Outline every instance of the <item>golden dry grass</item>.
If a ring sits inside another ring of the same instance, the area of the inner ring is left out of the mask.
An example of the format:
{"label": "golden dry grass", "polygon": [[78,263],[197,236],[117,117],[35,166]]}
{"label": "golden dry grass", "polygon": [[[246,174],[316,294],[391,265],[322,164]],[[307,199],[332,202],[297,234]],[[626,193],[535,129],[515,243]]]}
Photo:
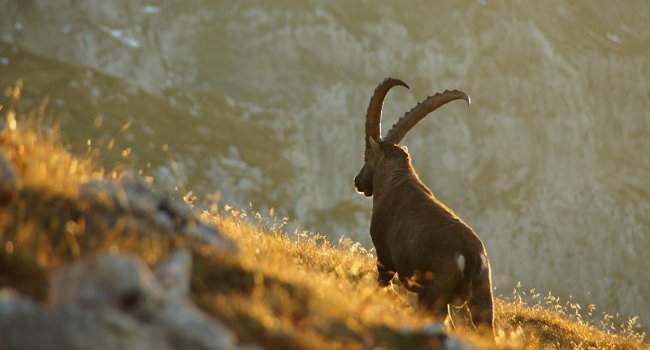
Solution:
{"label": "golden dry grass", "polygon": [[[192,297],[201,308],[221,319],[235,332],[241,343],[256,343],[268,349],[396,348],[401,349],[434,348],[439,345],[439,339],[425,336],[420,330],[432,322],[428,315],[412,308],[403,295],[390,288],[379,288],[375,282],[374,257],[357,243],[345,239],[332,243],[322,236],[304,232],[286,233],[283,220],[270,221],[257,214],[231,208],[219,213],[214,210],[203,210],[201,218],[217,227],[240,246],[240,253],[226,253],[194,240],[166,235],[153,229],[142,232],[125,223],[135,219],[125,214],[115,224],[109,225],[95,219],[109,211],[86,207],[77,200],[79,185],[91,179],[120,177],[116,172],[107,173],[93,163],[91,155],[73,156],[61,142],[56,128],[46,123],[45,106],[25,114],[20,108],[20,85],[5,92],[7,102],[1,112],[0,146],[14,167],[22,184],[18,197],[0,206],[0,287],[10,287],[40,300],[44,300],[48,273],[67,262],[103,251],[127,251],[140,255],[149,264],[155,263],[177,247],[189,247],[193,252]],[[562,304],[557,298],[533,296],[534,305],[515,299],[508,301],[496,300],[497,344],[469,331],[454,331],[463,341],[481,348],[526,349],[639,349],[648,347],[633,322],[619,326],[605,315],[597,319],[610,329],[605,331],[582,319],[574,304]],[[589,307],[584,318],[592,315]]]}

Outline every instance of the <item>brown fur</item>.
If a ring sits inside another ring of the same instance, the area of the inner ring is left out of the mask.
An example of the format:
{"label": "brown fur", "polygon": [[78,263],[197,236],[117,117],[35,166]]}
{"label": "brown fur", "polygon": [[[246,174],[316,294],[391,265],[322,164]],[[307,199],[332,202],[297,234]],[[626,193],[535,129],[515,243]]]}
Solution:
{"label": "brown fur", "polygon": [[[417,293],[420,305],[440,317],[446,317],[449,304],[468,306],[474,325],[492,330],[493,320],[493,303],[489,262],[482,242],[475,232],[452,211],[434,197],[432,193],[420,180],[412,166],[407,149],[396,145],[369,138],[370,147],[366,149],[364,166],[355,178],[355,186],[358,191],[373,197],[373,205],[370,232],[377,254],[378,282],[387,286],[396,273],[407,288]],[[459,255],[463,255],[464,269],[459,268]]]}

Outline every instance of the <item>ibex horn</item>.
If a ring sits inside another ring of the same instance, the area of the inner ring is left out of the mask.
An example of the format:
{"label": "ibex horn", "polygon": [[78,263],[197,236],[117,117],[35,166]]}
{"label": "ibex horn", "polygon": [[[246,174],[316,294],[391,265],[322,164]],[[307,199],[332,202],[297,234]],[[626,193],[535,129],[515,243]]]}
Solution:
{"label": "ibex horn", "polygon": [[456,90],[446,90],[442,93],[436,93],[435,95],[427,97],[426,99],[419,103],[396,122],[388,132],[384,140],[386,143],[397,144],[401,141],[408,131],[427,115],[443,105],[454,100],[461,99],[465,100],[469,106],[471,99],[466,93]]}
{"label": "ibex horn", "polygon": [[380,124],[381,122],[382,109],[384,100],[389,90],[393,87],[399,85],[409,89],[409,87],[406,83],[399,79],[388,77],[381,82],[376,88],[370,100],[366,115],[365,134],[365,145],[366,149],[370,148],[369,138],[371,137],[380,142],[381,128]]}

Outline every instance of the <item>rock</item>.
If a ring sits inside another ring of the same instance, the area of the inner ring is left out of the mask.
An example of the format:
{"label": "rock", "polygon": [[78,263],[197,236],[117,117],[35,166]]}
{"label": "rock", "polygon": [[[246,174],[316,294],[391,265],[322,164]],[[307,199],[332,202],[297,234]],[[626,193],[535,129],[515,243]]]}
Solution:
{"label": "rock", "polygon": [[166,301],[155,315],[154,322],[158,323],[165,332],[174,349],[229,349],[233,343],[233,338],[225,327],[211,319],[203,312],[187,301],[190,286],[191,256],[188,250],[179,250],[170,255],[166,260],[156,265],[153,270],[157,280],[162,286],[165,291]]}
{"label": "rock", "polygon": [[161,329],[174,349],[192,350],[233,349],[234,337],[228,329],[220,323],[214,320],[186,300],[179,300],[175,302],[164,303],[163,305],[152,321]]}
{"label": "rock", "polygon": [[20,186],[20,182],[14,170],[12,165],[6,157],[3,150],[0,147],[0,204],[10,201],[16,197],[18,193]]}
{"label": "rock", "polygon": [[243,344],[245,345],[240,345],[238,348],[238,350],[264,350],[264,348],[257,344]]}
{"label": "rock", "polygon": [[[167,196],[159,192],[154,191],[148,184],[141,180],[135,179],[128,179],[121,182],[121,190],[117,193],[125,197],[127,205],[126,210],[141,214],[149,214],[156,211],[166,211],[163,207],[165,202],[167,201]],[[170,217],[174,217],[176,215],[170,215]]]}
{"label": "rock", "polygon": [[191,253],[187,250],[183,249],[173,253],[165,260],[157,264],[153,269],[156,278],[165,290],[168,298],[174,298],[178,299],[186,297],[189,293],[190,285],[191,261]]}
{"label": "rock", "polygon": [[36,304],[29,300],[22,297],[14,291],[9,289],[0,289],[0,317],[4,317],[16,313],[21,313],[31,311],[37,308]]}
{"label": "rock", "polygon": [[56,272],[51,280],[48,297],[51,304],[76,304],[80,307],[103,306],[119,309],[136,317],[147,318],[159,308],[164,296],[164,291],[147,266],[140,260],[132,256],[123,254],[110,255],[106,254],[84,261],[77,262],[67,266]]}
{"label": "rock", "polygon": [[[433,322],[418,328],[413,328],[406,325],[400,328],[398,333],[394,335],[399,337],[402,344],[406,344],[410,348],[430,348],[433,340],[433,344],[437,344],[435,348],[443,350],[474,350],[475,348],[464,342],[459,338],[448,333],[447,328],[443,323],[437,322]],[[386,331],[382,333],[389,333]]]}
{"label": "rock", "polygon": [[0,290],[0,349],[33,349],[37,350],[72,349],[102,350],[114,349],[147,350],[151,349],[188,350],[192,349],[207,350],[234,349],[236,341],[231,332],[220,322],[197,308],[188,298],[191,263],[191,254],[187,251],[182,250],[171,254],[169,258],[157,265],[154,273],[137,257],[126,254],[106,254],[71,264],[56,272],[51,281],[48,298],[50,305],[46,307],[27,300],[8,290]]}
{"label": "rock", "polygon": [[456,337],[450,337],[446,339],[445,339],[443,343],[444,349],[449,350],[476,350],[476,348]]}
{"label": "rock", "polygon": [[113,183],[103,180],[92,180],[81,185],[79,192],[79,199],[93,206],[107,206],[111,208],[122,207],[117,203],[120,198],[114,195],[117,193],[117,186]]}
{"label": "rock", "polygon": [[212,226],[207,225],[200,221],[196,220],[189,223],[183,227],[183,233],[191,237],[195,237],[208,244],[219,247],[224,250],[234,252],[238,251],[238,248],[235,243],[226,238]]}
{"label": "rock", "polygon": [[[164,232],[178,233],[197,238],[207,243],[228,251],[237,251],[237,246],[225,237],[215,228],[202,222],[188,205],[183,201],[171,198],[161,193],[154,191],[148,184],[141,180],[135,178],[124,180],[118,184],[102,180],[96,180],[85,183],[80,187],[79,198],[91,206],[108,208],[122,214],[129,213],[140,219],[144,223],[151,225]],[[112,222],[116,218],[110,218]]]}
{"label": "rock", "polygon": [[95,180],[87,182],[81,186],[79,194],[80,199],[94,205],[103,205],[125,212],[148,215],[158,210],[158,204],[165,199],[163,195],[152,190],[143,181],[132,179],[128,179],[119,183],[115,183],[104,180]]}
{"label": "rock", "polygon": [[40,307],[30,311],[25,311],[13,314],[9,317],[0,316],[0,348],[16,350],[52,350],[56,349],[83,350],[100,350],[123,349],[136,350],[173,349],[165,340],[163,333],[154,327],[140,322],[114,309],[98,307],[84,308],[68,305],[51,308]]}
{"label": "rock", "polygon": [[422,327],[421,332],[426,335],[431,337],[438,336],[443,336],[447,334],[446,328],[444,324],[438,322],[434,322]]}

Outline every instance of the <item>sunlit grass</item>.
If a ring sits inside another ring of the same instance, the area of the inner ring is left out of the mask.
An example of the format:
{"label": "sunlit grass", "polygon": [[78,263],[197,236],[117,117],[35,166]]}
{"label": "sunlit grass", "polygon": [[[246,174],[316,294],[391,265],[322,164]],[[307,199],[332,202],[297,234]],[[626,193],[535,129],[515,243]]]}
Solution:
{"label": "sunlit grass", "polygon": [[[335,244],[330,243],[325,237],[301,232],[289,235],[278,228],[262,228],[245,220],[245,212],[232,209],[225,216],[214,216],[206,214],[204,218],[214,223],[243,249],[237,261],[244,269],[251,271],[254,284],[252,292],[267,301],[266,307],[277,307],[280,314],[264,320],[271,328],[300,330],[314,328],[320,331],[322,337],[359,342],[376,338],[374,331],[387,326],[398,330],[404,328],[416,329],[431,322],[426,316],[415,312],[391,290],[377,288],[374,270],[374,257],[357,243],[344,239]],[[213,301],[219,304],[219,296]],[[218,308],[229,307],[225,303]]]}
{"label": "sunlit grass", "polygon": [[[241,343],[256,343],[268,349],[304,348],[400,348],[405,349],[435,347],[437,339],[422,338],[418,332],[433,321],[426,313],[413,309],[404,297],[392,288],[379,288],[375,282],[374,255],[349,239],[331,242],[323,236],[306,232],[287,232],[284,219],[268,219],[259,214],[228,207],[219,213],[214,207],[200,213],[203,220],[214,225],[240,247],[240,253],[227,253],[195,240],[166,234],[146,226],[133,224],[138,218],[123,214],[111,224],[99,219],[112,209],[87,207],[78,200],[78,186],[92,179],[119,178],[119,172],[103,170],[93,162],[94,150],[83,156],[73,156],[59,139],[57,128],[48,121],[45,105],[26,113],[20,110],[20,85],[6,91],[7,103],[1,111],[0,145],[17,172],[21,185],[18,197],[0,207],[0,287],[10,287],[39,300],[44,300],[48,274],[65,263],[104,251],[127,251],[139,255],[149,264],[154,264],[178,247],[189,247],[193,253],[192,298],[200,307],[224,321],[236,334]],[[584,349],[641,349],[644,335],[637,330],[634,320],[616,325],[611,316],[595,313],[593,305],[585,308],[549,295],[541,297],[532,290],[528,292],[515,291],[512,297],[502,298],[496,301],[497,344],[469,331],[454,331],[461,339],[482,348],[532,349],[549,348]]]}
{"label": "sunlit grass", "polygon": [[38,123],[53,118],[45,113],[49,99],[45,99],[39,107],[31,110],[27,114],[17,115],[22,110],[20,101],[21,89],[20,81],[15,88],[6,88],[5,95],[9,101],[8,105],[4,107],[2,123],[4,127],[0,132],[0,136],[5,153],[20,176],[21,181],[26,188],[40,188],[54,194],[74,195],[79,184],[94,179],[103,178],[103,172],[93,165],[90,159],[71,155],[58,139],[59,135],[57,125],[51,123],[47,128]]}

